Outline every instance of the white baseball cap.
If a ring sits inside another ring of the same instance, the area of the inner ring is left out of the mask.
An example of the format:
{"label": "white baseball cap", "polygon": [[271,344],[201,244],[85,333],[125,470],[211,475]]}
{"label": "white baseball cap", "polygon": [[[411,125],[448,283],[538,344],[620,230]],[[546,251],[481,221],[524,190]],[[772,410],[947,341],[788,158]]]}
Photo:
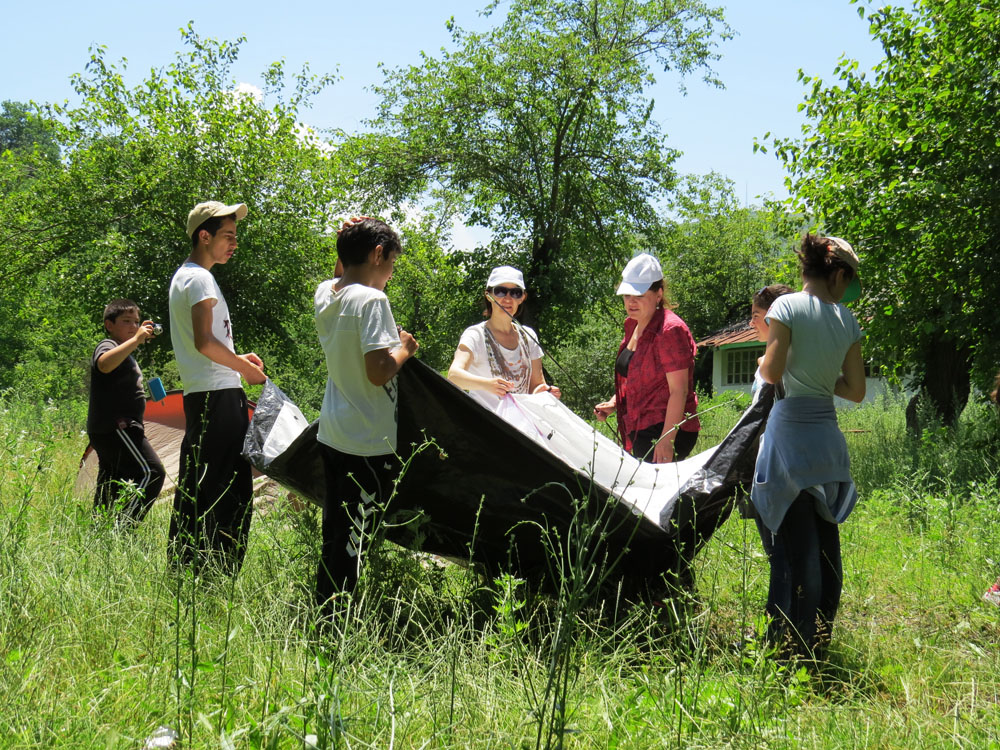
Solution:
{"label": "white baseball cap", "polygon": [[523,290],[526,289],[522,272],[515,268],[510,266],[501,266],[493,268],[487,282],[487,288],[491,288],[497,285],[504,284],[512,284],[517,286]]}
{"label": "white baseball cap", "polygon": [[646,292],[652,284],[663,279],[663,273],[659,261],[652,255],[644,253],[631,259],[626,266],[622,273],[622,281],[615,294],[620,295],[640,296]]}

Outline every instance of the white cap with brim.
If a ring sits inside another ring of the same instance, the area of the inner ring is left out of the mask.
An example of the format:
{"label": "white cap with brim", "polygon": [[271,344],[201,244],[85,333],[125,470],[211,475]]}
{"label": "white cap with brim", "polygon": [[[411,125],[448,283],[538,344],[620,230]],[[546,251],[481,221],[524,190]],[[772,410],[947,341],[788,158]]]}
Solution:
{"label": "white cap with brim", "polygon": [[617,287],[616,295],[642,296],[652,284],[663,279],[662,269],[659,262],[653,255],[643,253],[632,258],[626,266],[622,273],[622,283]]}
{"label": "white cap with brim", "polygon": [[859,258],[851,245],[845,240],[839,237],[827,236],[832,254],[838,259],[850,266],[854,272],[854,276],[840,302],[845,303],[857,300],[861,294],[861,286],[859,276]]}
{"label": "white cap with brim", "polygon": [[237,222],[247,217],[248,209],[246,204],[241,203],[230,205],[217,201],[208,201],[196,205],[189,213],[187,220],[187,234],[191,238],[199,226],[212,217],[234,215]]}
{"label": "white cap with brim", "polygon": [[491,288],[498,285],[505,284],[512,284],[524,290],[526,289],[522,272],[515,268],[510,266],[502,266],[492,269],[487,282],[487,288]]}

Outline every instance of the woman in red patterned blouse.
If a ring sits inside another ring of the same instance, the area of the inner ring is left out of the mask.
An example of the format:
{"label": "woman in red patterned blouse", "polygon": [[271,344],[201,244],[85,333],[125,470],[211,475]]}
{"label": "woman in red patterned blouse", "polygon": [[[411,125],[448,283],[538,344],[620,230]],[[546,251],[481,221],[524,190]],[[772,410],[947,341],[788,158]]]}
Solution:
{"label": "woman in red patterned blouse", "polygon": [[687,325],[664,304],[664,286],[661,266],[653,255],[641,254],[631,260],[624,269],[617,294],[623,297],[627,317],[624,323],[624,335],[615,364],[615,397],[595,406],[594,412],[598,420],[603,421],[613,412],[618,412],[618,428],[626,449],[637,458],[655,463],[665,463],[686,458],[695,446],[700,425],[697,416],[697,397],[694,391],[693,369],[696,346]]}

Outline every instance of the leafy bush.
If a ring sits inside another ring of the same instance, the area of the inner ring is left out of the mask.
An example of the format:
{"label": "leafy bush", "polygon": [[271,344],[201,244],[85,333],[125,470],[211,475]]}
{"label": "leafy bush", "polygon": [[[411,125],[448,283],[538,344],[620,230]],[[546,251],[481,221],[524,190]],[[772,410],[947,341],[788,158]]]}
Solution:
{"label": "leafy bush", "polygon": [[622,336],[620,323],[616,326],[604,317],[591,314],[586,316],[579,325],[563,335],[558,345],[549,351],[550,357],[543,360],[551,382],[560,386],[564,403],[577,414],[586,419],[592,415],[594,405],[610,398],[614,393],[614,362]]}

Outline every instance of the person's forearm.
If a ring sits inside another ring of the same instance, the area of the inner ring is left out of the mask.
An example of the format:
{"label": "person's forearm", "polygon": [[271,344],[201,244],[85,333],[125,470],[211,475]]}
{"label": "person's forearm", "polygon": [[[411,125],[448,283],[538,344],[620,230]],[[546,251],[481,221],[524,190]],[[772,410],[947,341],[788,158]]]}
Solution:
{"label": "person's forearm", "polygon": [[769,359],[765,356],[760,363],[759,368],[762,379],[769,384],[775,384],[782,380],[784,368],[784,362],[777,362],[773,359]]}
{"label": "person's forearm", "polygon": [[529,383],[527,393],[536,393],[540,386],[546,386],[543,370],[540,359],[532,360]]}
{"label": "person's forearm", "polygon": [[252,377],[256,370],[253,364],[236,354],[216,338],[212,337],[196,346],[199,352],[215,363],[233,370],[246,378],[248,374]]}
{"label": "person's forearm", "polygon": [[133,338],[122,343],[100,356],[97,363],[98,369],[103,373],[107,374],[114,370],[126,360],[138,346],[138,341]]}
{"label": "person's forearm", "polygon": [[664,425],[661,435],[661,439],[666,438],[673,444],[680,424],[684,421],[684,409],[686,397],[686,393],[676,392],[672,392],[669,398],[665,414]]}
{"label": "person's forearm", "polygon": [[853,402],[859,403],[864,400],[866,393],[866,384],[864,380],[852,387],[843,374],[837,378],[834,390],[835,395]]}
{"label": "person's forearm", "polygon": [[493,381],[489,378],[475,375],[462,368],[452,366],[449,370],[447,378],[451,382],[464,390],[487,390],[491,389]]}
{"label": "person's forearm", "polygon": [[772,321],[768,330],[768,340],[765,348],[765,352],[759,366],[761,376],[767,383],[776,384],[782,379],[785,370],[790,343],[791,331],[787,326],[778,321]]}
{"label": "person's forearm", "polygon": [[367,376],[372,384],[380,387],[388,383],[397,373],[412,353],[404,347],[400,346],[388,351],[386,355],[377,359],[374,368],[367,369]]}
{"label": "person's forearm", "polygon": [[848,400],[860,403],[866,395],[866,380],[860,342],[856,342],[848,351],[843,362],[841,374],[835,383],[834,394]]}

